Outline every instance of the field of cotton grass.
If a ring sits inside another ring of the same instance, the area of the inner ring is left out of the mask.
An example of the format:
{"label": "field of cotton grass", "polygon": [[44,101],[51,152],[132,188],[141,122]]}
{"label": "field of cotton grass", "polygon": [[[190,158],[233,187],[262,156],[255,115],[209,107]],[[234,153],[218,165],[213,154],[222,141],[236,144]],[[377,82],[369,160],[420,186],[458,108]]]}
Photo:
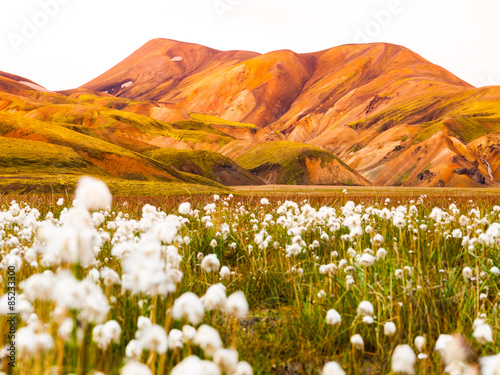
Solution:
{"label": "field of cotton grass", "polygon": [[150,198],[113,198],[104,183],[88,177],[80,180],[74,197],[39,196],[0,197],[0,279],[4,287],[0,301],[0,374],[20,375],[53,374],[189,375],[312,374],[334,375],[351,374],[500,374],[499,304],[500,300],[500,202],[497,197],[427,196],[386,197],[381,194],[350,196],[349,189],[333,196],[206,196]]}

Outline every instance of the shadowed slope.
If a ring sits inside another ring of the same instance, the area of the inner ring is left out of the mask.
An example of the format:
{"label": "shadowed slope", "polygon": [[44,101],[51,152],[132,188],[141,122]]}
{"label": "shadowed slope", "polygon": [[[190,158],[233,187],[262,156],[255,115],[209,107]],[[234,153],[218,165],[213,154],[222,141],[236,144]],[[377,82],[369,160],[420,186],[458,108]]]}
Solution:
{"label": "shadowed slope", "polygon": [[180,171],[202,176],[228,186],[259,185],[264,185],[263,181],[228,158],[219,153],[202,150],[183,150],[164,148],[148,152],[147,155],[156,160],[158,160]]}

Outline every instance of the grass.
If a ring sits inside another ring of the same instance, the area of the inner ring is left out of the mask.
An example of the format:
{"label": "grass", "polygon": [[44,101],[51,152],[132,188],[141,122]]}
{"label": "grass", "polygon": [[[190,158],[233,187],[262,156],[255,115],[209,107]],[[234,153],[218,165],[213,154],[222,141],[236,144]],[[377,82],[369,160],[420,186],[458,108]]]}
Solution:
{"label": "grass", "polygon": [[[103,179],[109,187],[112,194],[122,196],[130,196],[134,197],[147,195],[153,197],[176,196],[190,194],[204,195],[229,193],[230,189],[218,184],[207,185],[205,180],[200,179],[201,183],[197,183],[195,178],[190,183],[128,180],[107,177],[103,177]],[[0,176],[0,189],[3,195],[30,195],[45,194],[49,193],[54,194],[73,194],[74,190],[81,175],[75,174],[25,174],[20,173]]]}
{"label": "grass", "polygon": [[72,149],[67,147],[41,142],[27,140],[2,137],[0,140],[0,171],[2,175],[18,173],[31,173],[35,171],[39,173],[67,174],[82,173],[98,175],[103,173],[99,169]]}
{"label": "grass", "polygon": [[413,171],[413,170],[417,167],[413,166],[400,175],[394,185],[397,186],[399,186],[403,184],[409,177]]}
{"label": "grass", "polygon": [[276,169],[278,174],[277,180],[277,184],[308,184],[308,172],[304,165],[306,158],[321,159],[322,166],[326,163],[334,160],[340,163],[344,167],[351,171],[349,167],[334,155],[322,149],[307,144],[285,141],[277,141],[258,144],[251,149],[235,159],[238,164],[249,170],[254,170],[261,167]]}
{"label": "grass", "polygon": [[48,127],[46,122],[26,118],[10,114],[0,113],[0,135],[4,135],[11,132],[19,132],[26,136],[30,136],[33,138],[38,138],[50,143],[71,148],[72,149],[78,151],[82,150],[98,158],[104,153],[114,153],[121,155],[133,157],[137,157],[137,154],[125,149],[96,138],[92,137],[76,132],[70,130],[65,127],[54,124]]}
{"label": "grass", "polygon": [[[392,353],[397,344],[412,344],[416,335],[426,336],[427,344],[423,350],[430,358],[417,361],[416,374],[443,374],[443,365],[433,348],[440,333],[461,333],[477,356],[497,354],[500,348],[498,332],[497,305],[500,301],[500,278],[490,271],[491,266],[500,264],[498,244],[479,244],[470,249],[461,245],[462,240],[449,236],[454,229],[461,229],[464,235],[478,237],[478,230],[485,232],[489,226],[482,218],[498,222],[499,217],[493,206],[498,203],[498,190],[488,195],[485,191],[442,189],[385,189],[349,188],[346,196],[339,190],[319,195],[306,196],[295,190],[270,196],[270,205],[260,205],[261,193],[215,201],[215,211],[210,214],[213,227],[206,227],[200,216],[188,216],[189,220],[179,233],[192,239],[189,244],[176,244],[182,257],[181,270],[184,275],[174,296],[156,298],[146,295],[134,295],[117,287],[101,287],[108,298],[115,297],[108,319],[117,319],[123,330],[120,341],[105,350],[98,349],[89,336],[83,345],[71,340],[65,346],[63,363],[67,372],[82,373],[77,361],[85,344],[88,351],[87,371],[101,371],[110,375],[117,375],[124,362],[125,345],[134,337],[138,315],[149,315],[168,330],[181,327],[186,321],[173,321],[168,318],[173,299],[188,291],[202,296],[210,285],[219,282],[219,276],[200,269],[197,254],[214,254],[235,273],[224,281],[228,295],[238,290],[243,290],[250,305],[250,314],[235,325],[227,315],[214,311],[205,314],[202,322],[218,329],[225,346],[237,348],[240,360],[249,361],[256,374],[317,374],[327,361],[336,360],[348,374],[390,374]],[[153,204],[168,214],[176,213],[180,202],[189,201],[201,214],[214,199],[198,195],[145,197],[117,196],[105,221],[96,228],[114,235],[107,225],[118,217],[140,220],[144,204]],[[145,351],[141,360],[158,373],[167,374],[183,358],[192,353],[204,357],[202,350],[185,343],[180,351],[168,351],[165,357],[154,357]],[[42,219],[50,210],[57,218],[64,207],[56,206],[58,194],[40,195],[33,194],[21,197],[0,196],[0,210],[7,210],[13,197],[39,209]],[[10,371],[11,375],[29,374],[55,365],[59,354],[58,349],[53,349],[43,358],[39,356]],[[354,201],[353,208],[361,215],[369,215],[362,223],[363,233],[350,240],[345,237],[350,231],[343,224],[348,200]],[[472,336],[472,322],[483,313],[494,332],[493,342],[481,346]],[[349,253],[361,254],[367,249],[377,250],[381,246],[387,250],[387,255],[368,267],[359,265]],[[396,212],[397,207],[406,207],[406,226],[398,228],[375,212],[384,208]],[[110,255],[113,244],[105,242],[98,256],[99,267],[108,266],[122,273],[119,259]],[[375,308],[375,321],[371,326],[362,323],[356,312],[359,301],[369,300]],[[42,322],[48,322],[55,333],[58,326],[49,314],[54,305],[41,301],[34,304],[35,310]],[[289,230],[300,228],[303,253],[287,257],[286,248],[294,236]],[[319,265],[333,263],[338,265],[341,258],[351,267],[327,276],[319,272]],[[18,273],[18,283],[34,273],[54,268],[39,265],[34,268],[25,263]],[[327,311],[334,308],[342,315],[340,326],[328,326],[325,321]],[[365,341],[364,351],[351,351],[350,336],[359,333]],[[5,225],[3,239],[15,234],[21,223],[14,221]],[[398,326],[394,337],[383,335],[383,325],[390,320]],[[466,265],[481,278],[476,282],[467,281],[461,274]],[[447,213],[439,223],[428,217],[436,205]],[[325,205],[336,210],[326,219],[313,213]],[[269,246],[260,246],[256,235],[265,231],[270,237]],[[372,243],[376,232],[386,240],[380,246]],[[470,228],[457,222],[460,215],[468,216]],[[277,210],[287,199],[297,202],[296,210],[293,205]],[[75,273],[85,275],[90,270],[77,265]],[[352,275],[355,282],[350,288],[346,283],[346,274]],[[0,317],[0,327],[7,327],[6,317]],[[230,224],[226,235],[221,234],[223,224]],[[405,270],[401,279],[396,276],[398,269]],[[19,326],[26,325],[25,320],[19,318]],[[66,194],[64,198],[69,203],[72,195]],[[210,244],[214,238],[218,242],[214,248]],[[486,293],[486,299],[479,299],[480,293]],[[318,297],[321,290],[326,292],[325,297]],[[3,248],[7,253],[13,249],[8,246]],[[139,238],[141,230],[131,235]],[[479,210],[477,218],[472,209]],[[0,272],[5,279],[6,269]],[[418,195],[425,191],[428,197]]]}
{"label": "grass", "polygon": [[364,186],[325,186],[303,185],[264,185],[262,186],[243,186],[233,187],[235,194],[243,196],[261,196],[263,195],[280,197],[289,200],[297,199],[302,200],[306,196],[316,199],[327,199],[331,196],[342,196],[344,189],[349,193],[345,195],[345,199],[367,199],[371,202],[378,197],[387,197],[393,200],[410,200],[421,195],[432,197],[432,201],[436,201],[441,202],[448,199],[464,199],[473,195],[491,200],[500,195],[500,188],[445,188],[413,187],[379,186],[372,186],[368,187]]}
{"label": "grass", "polygon": [[189,169],[193,173],[199,174],[209,179],[217,181],[219,179],[214,172],[214,168],[221,166],[231,166],[236,164],[232,160],[219,153],[203,150],[183,150],[168,148],[162,148],[146,153],[148,156],[165,164],[173,167],[179,170],[184,170]]}
{"label": "grass", "polygon": [[430,138],[435,134],[444,129],[445,129],[445,125],[440,121],[429,123],[428,123],[420,125],[422,126],[421,130],[417,133],[413,139],[413,143],[416,144],[423,142]]}
{"label": "grass", "polygon": [[237,128],[243,128],[252,130],[256,131],[258,128],[256,125],[248,123],[242,123],[223,119],[216,116],[204,114],[194,113],[190,113],[189,116],[195,120],[200,121],[207,124],[214,125],[219,125],[232,127]]}
{"label": "grass", "polygon": [[478,138],[482,137],[493,132],[500,130],[500,118],[473,118],[459,117],[461,118],[455,118],[459,125],[449,125],[447,127],[460,137],[464,142],[468,143],[473,141]]}
{"label": "grass", "polygon": [[[426,95],[414,99],[397,107],[393,107],[362,119],[348,124],[353,130],[364,130],[376,125],[377,131],[382,132],[394,126],[401,124],[417,125],[423,127],[413,138],[413,144],[422,142],[443,129],[447,128],[465,142],[468,143],[478,138],[500,129],[499,121],[500,107],[497,102],[479,99],[471,96],[470,92],[465,91],[459,94],[430,97]],[[448,125],[443,122],[446,117],[457,121],[461,125]]]}

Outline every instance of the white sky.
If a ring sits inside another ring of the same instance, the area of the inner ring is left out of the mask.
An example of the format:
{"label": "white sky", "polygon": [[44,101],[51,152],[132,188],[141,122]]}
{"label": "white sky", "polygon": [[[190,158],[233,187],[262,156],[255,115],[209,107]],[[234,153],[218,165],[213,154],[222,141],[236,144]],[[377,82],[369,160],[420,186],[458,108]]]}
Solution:
{"label": "white sky", "polygon": [[[221,50],[234,49],[258,51],[262,53],[280,49],[289,49],[299,52],[311,52],[353,42],[388,42],[403,45],[476,86],[500,85],[500,0],[494,0],[133,0],[2,0],[0,4],[0,70],[26,77],[52,90],[75,88],[96,77],[126,57],[150,39],[159,37],[197,43]],[[25,26],[35,23],[35,29]]]}

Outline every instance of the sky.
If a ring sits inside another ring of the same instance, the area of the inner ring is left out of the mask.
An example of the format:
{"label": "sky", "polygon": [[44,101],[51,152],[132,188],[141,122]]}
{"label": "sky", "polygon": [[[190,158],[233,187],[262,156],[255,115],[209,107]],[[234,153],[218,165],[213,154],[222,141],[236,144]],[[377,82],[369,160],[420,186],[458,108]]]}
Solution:
{"label": "sky", "polygon": [[79,87],[112,67],[148,41],[155,38],[165,38],[200,44],[221,50],[248,50],[264,53],[281,49],[289,49],[299,53],[317,51],[344,44],[374,42],[385,42],[403,45],[430,61],[441,66],[475,86],[500,85],[500,21],[500,1],[496,0],[141,0],[2,0],[0,4],[0,70],[25,77],[51,90],[61,90]]}

